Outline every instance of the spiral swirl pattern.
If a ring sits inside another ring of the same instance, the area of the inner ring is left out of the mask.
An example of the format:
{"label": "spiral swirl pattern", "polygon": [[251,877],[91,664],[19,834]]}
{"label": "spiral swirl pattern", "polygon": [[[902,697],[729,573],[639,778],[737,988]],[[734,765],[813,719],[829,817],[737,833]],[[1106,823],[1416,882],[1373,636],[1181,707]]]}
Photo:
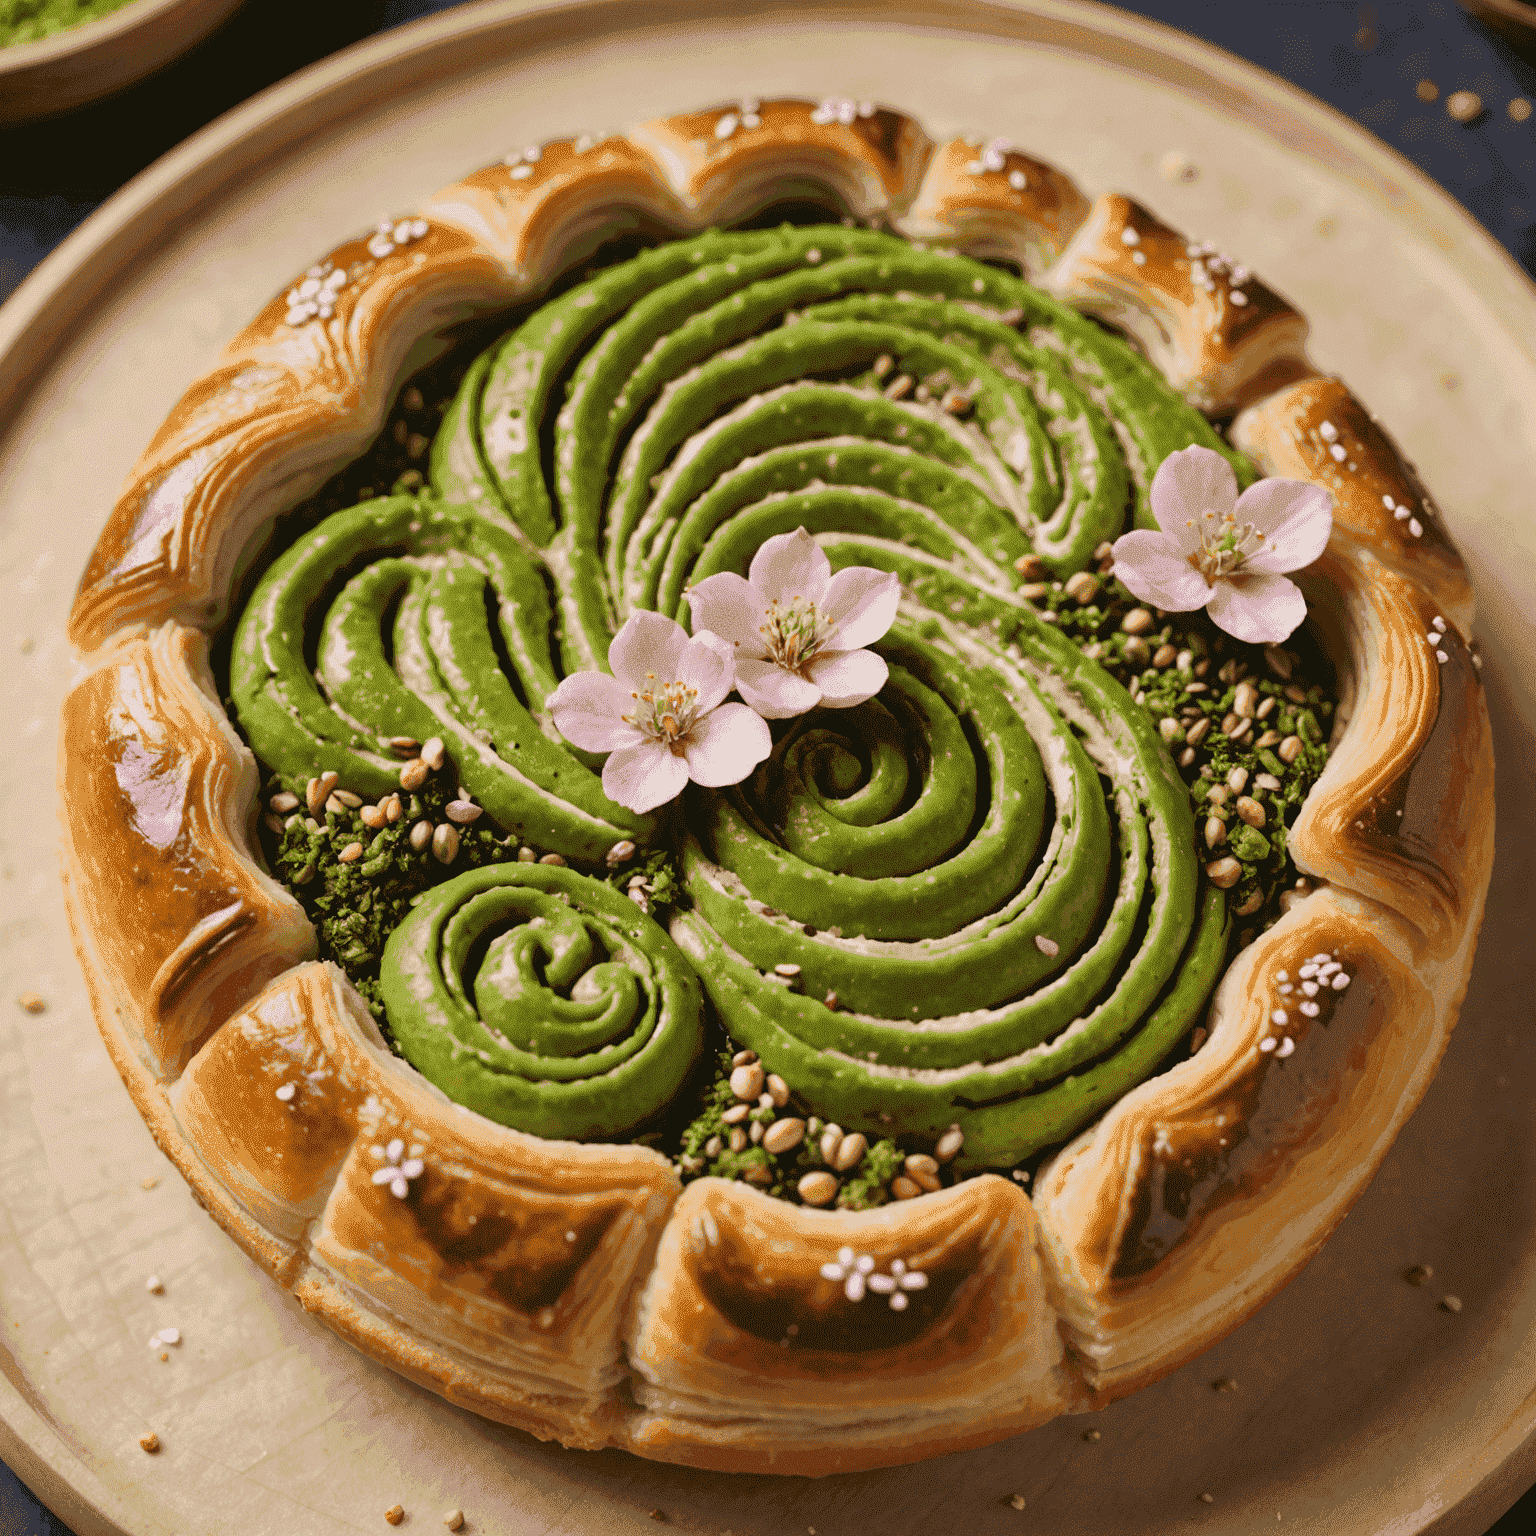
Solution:
{"label": "spiral swirl pattern", "polygon": [[495,521],[448,515],[434,502],[398,497],[364,503],[334,515],[292,546],[267,570],[236,630],[230,679],[236,709],[258,755],[298,787],[315,771],[334,770],[348,789],[377,797],[399,786],[400,763],[386,745],[392,737],[445,739],[462,784],[502,828],[538,846],[595,862],[620,838],[648,839],[655,823],[607,800],[595,775],[552,732],[546,736],[543,704],[558,682],[550,663],[548,598],[538,563],[514,533]]}
{"label": "spiral swirl pattern", "polygon": [[674,943],[630,902],[603,882],[564,867],[508,863],[472,871],[429,891],[389,939],[380,976],[390,1023],[406,1058],[435,1083],[452,1082],[455,1100],[501,1123],[547,1137],[605,1140],[632,1129],[674,1096],[697,1055],[703,1035],[700,983]]}
{"label": "spiral swirl pattern", "polygon": [[[604,666],[611,637],[632,612],[654,608],[688,622],[688,586],[720,571],[743,572],[765,539],[804,526],[833,562],[895,571],[904,589],[901,617],[883,645],[891,680],[876,700],[793,722],[754,778],[728,792],[689,795],[677,837],[694,906],[672,925],[726,1026],[829,1118],[873,1132],[933,1138],[958,1121],[971,1165],[1003,1165],[1066,1135],[1151,1071],[1199,1010],[1225,958],[1222,894],[1200,888],[1187,796],[1156,733],[1114,681],[1036,617],[1018,595],[1017,561],[1032,552],[1057,576],[1084,568],[1098,544],[1151,517],[1146,488],[1165,455],[1193,443],[1231,452],[1145,361],[1103,330],[1002,270],[860,229],[820,227],[704,236],[655,248],[551,299],[472,366],[433,446],[431,497],[373,503],[333,517],[273,564],[241,624],[234,665],[236,705],[260,757],[297,776],[329,765],[363,793],[386,789],[396,769],[378,749],[390,735],[445,736],[465,784],[502,827],[576,860],[595,860],[620,835],[646,841],[657,824],[607,803],[591,770],[549,728],[544,705],[562,673]],[[466,1052],[458,1043],[411,1059],[467,1103]],[[500,994],[442,983],[458,1008],[502,1009]],[[524,1051],[523,1035],[497,1024],[499,1053]],[[793,964],[802,989],[789,990],[773,970]]]}

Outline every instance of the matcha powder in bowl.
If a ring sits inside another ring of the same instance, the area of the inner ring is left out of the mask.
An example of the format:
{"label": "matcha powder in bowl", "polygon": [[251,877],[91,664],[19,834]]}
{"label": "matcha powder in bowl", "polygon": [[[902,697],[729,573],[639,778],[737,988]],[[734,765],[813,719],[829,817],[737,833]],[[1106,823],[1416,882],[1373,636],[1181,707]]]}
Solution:
{"label": "matcha powder in bowl", "polygon": [[86,22],[98,19],[120,9],[133,0],[0,0],[0,47],[39,41]]}

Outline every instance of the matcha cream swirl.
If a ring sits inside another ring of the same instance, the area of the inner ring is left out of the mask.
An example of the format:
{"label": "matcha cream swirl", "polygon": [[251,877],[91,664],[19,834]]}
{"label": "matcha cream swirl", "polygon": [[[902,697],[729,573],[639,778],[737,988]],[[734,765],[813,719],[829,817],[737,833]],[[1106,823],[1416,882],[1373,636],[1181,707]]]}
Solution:
{"label": "matcha cream swirl", "polygon": [[697,978],[673,942],[629,900],[600,881],[564,867],[511,863],[468,872],[428,892],[387,941],[381,980],[390,1026],[405,1057],[458,1102],[503,1124],[546,1137],[584,1140],[613,1138],[637,1126],[674,1096],[698,1054],[702,1038],[702,996]]}
{"label": "matcha cream swirl", "polygon": [[[1042,622],[1018,593],[1023,556],[1064,578],[1132,524],[1153,525],[1146,490],[1166,454],[1196,443],[1228,454],[1245,484],[1252,473],[1141,357],[1097,326],[1002,270],[861,229],[821,227],[700,236],[651,249],[551,298],[472,365],[433,445],[430,492],[419,501],[382,500],[335,515],[273,564],[240,624],[233,693],[256,753],[296,781],[321,763],[364,794],[390,787],[389,737],[443,735],[462,781],[502,829],[588,864],[620,838],[673,840],[693,903],[672,925],[723,1023],[828,1120],[917,1142],[961,1124],[970,1165],[1005,1165],[1067,1135],[1148,1074],[1197,1015],[1225,959],[1222,893],[1202,887],[1187,796],[1157,734],[1117,683]],[[720,571],[745,572],[765,540],[800,528],[814,536],[833,564],[894,571],[904,592],[899,621],[878,649],[891,669],[887,687],[866,704],[777,723],[774,755],[735,790],[688,793],[672,818],[638,817],[604,800],[592,764],[557,739],[546,704],[562,675],[605,666],[610,641],[630,614],[649,609],[689,622],[688,587]],[[469,1038],[502,1003],[446,981],[428,1049],[412,1023],[396,1029],[407,1056],[455,1097],[480,1105]],[[389,1015],[419,1007],[421,916],[386,957]],[[542,1107],[519,1091],[505,1099],[510,1122],[546,1134],[586,1134]],[[640,963],[622,946],[604,964]]]}

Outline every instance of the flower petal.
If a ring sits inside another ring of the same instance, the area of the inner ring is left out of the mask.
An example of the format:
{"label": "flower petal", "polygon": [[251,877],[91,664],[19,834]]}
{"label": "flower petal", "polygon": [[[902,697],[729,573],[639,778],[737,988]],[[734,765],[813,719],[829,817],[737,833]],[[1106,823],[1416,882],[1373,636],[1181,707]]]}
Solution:
{"label": "flower petal", "polygon": [[702,714],[715,709],[731,691],[734,679],[735,654],[729,642],[705,629],[692,637],[679,654],[675,679],[697,689],[699,695],[695,707]]}
{"label": "flower petal", "polygon": [[738,661],[735,680],[737,689],[748,705],[765,719],[789,718],[805,713],[821,701],[821,690],[812,683],[768,661],[746,659]]}
{"label": "flower petal", "polygon": [[1285,640],[1305,618],[1307,606],[1301,590],[1283,575],[1244,575],[1219,579],[1208,607],[1211,618],[1220,627],[1244,642],[1270,644]]}
{"label": "flower petal", "polygon": [[631,691],[615,678],[595,671],[571,674],[561,682],[550,700],[551,715],[557,728],[564,737],[581,750],[593,752],[610,752],[634,745],[644,734],[621,719],[635,704]]}
{"label": "flower petal", "polygon": [[627,688],[643,691],[650,673],[654,680],[664,683],[675,680],[677,660],[688,637],[682,626],[662,614],[643,610],[634,613],[618,632],[609,648],[608,659],[612,672]]}
{"label": "flower petal", "polygon": [[760,598],[760,608],[775,599],[785,604],[797,597],[819,605],[828,584],[831,562],[805,528],[801,526],[792,533],[773,536],[760,545],[749,566],[749,582]]}
{"label": "flower petal", "polygon": [[1331,534],[1333,498],[1327,490],[1306,482],[1275,478],[1262,480],[1244,492],[1237,505],[1237,522],[1251,522],[1265,537],[1257,552],[1243,561],[1244,571],[1271,574],[1300,569],[1321,556]]}
{"label": "flower petal", "polygon": [[721,706],[696,725],[684,744],[688,776],[695,782],[710,788],[739,783],[772,751],[772,739],[767,723],[746,704],[733,703]]}
{"label": "flower petal", "polygon": [[741,656],[761,658],[769,654],[760,630],[765,620],[765,604],[745,578],[734,572],[722,572],[706,578],[690,588],[687,593],[694,631],[708,630],[731,642]]}
{"label": "flower petal", "polygon": [[883,658],[868,649],[843,652],[826,652],[815,658],[807,669],[811,680],[822,692],[822,703],[825,707],[846,708],[863,702],[877,694],[888,678],[888,667]]}
{"label": "flower petal", "polygon": [[1196,445],[1169,454],[1158,468],[1149,491],[1152,509],[1161,532],[1174,540],[1181,554],[1196,553],[1201,547],[1200,528],[1206,525],[1205,512],[1211,512],[1218,521],[1231,512],[1238,498],[1236,476],[1227,460],[1215,451]]}
{"label": "flower petal", "polygon": [[828,647],[840,651],[852,651],[870,645],[884,636],[894,621],[900,596],[899,578],[893,573],[866,567],[850,567],[833,574],[818,606],[822,615],[834,628]]}
{"label": "flower petal", "polygon": [[602,777],[603,791],[611,801],[636,812],[647,812],[675,798],[687,784],[689,775],[686,761],[656,738],[647,738],[638,744],[613,753],[605,765]]}
{"label": "flower petal", "polygon": [[1138,530],[1121,536],[1113,545],[1114,575],[1140,600],[1170,611],[1190,611],[1204,606],[1210,599],[1211,589],[1203,576],[1189,562],[1186,554],[1170,536],[1148,530]]}

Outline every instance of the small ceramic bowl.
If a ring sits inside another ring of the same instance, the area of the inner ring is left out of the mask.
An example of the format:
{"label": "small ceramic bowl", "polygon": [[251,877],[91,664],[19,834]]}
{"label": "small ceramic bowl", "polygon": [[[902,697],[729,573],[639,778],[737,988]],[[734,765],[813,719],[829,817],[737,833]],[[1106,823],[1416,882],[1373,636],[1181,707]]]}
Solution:
{"label": "small ceramic bowl", "polygon": [[127,87],[172,61],[209,34],[244,2],[240,0],[132,0],[117,11],[35,42],[0,47],[0,126],[61,114]]}
{"label": "small ceramic bowl", "polygon": [[1460,0],[1463,9],[1493,30],[1527,59],[1536,60],[1536,5],[1523,0]]}

